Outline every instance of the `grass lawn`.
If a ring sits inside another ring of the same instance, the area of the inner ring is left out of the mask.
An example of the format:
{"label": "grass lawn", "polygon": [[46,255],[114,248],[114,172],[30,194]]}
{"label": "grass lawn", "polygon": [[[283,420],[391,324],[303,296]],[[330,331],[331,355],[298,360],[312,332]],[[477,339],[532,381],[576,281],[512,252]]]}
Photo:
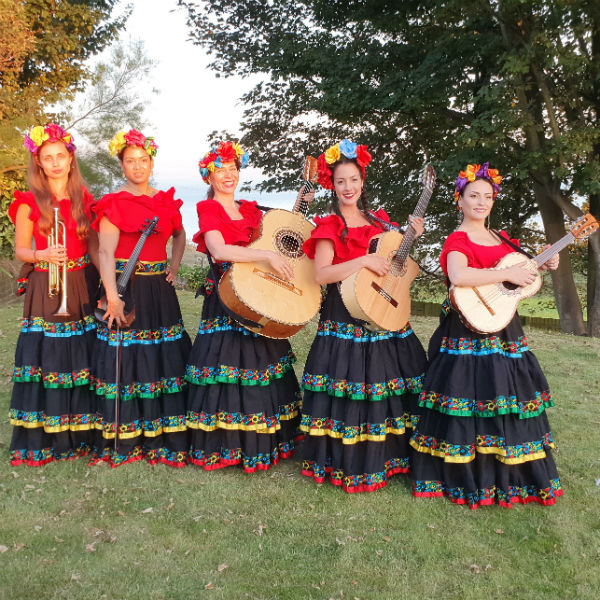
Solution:
{"label": "grass lawn", "polygon": [[[268,599],[438,599],[442,598],[597,599],[600,591],[600,340],[527,330],[529,341],[549,379],[556,405],[548,414],[558,445],[555,455],[565,494],[554,507],[516,506],[511,510],[491,506],[472,511],[443,499],[413,499],[407,477],[395,476],[387,487],[374,493],[349,495],[328,484],[320,486],[301,476],[298,460],[286,460],[273,470],[248,476],[236,467],[209,473],[193,467],[177,470],[162,465],[130,464],[113,470],[104,465],[89,468],[86,459],[39,468],[11,467],[8,460],[11,430],[7,417],[11,388],[11,376],[22,303],[0,307],[0,494],[3,518],[0,533],[0,597],[4,600],[67,600]],[[186,324],[193,338],[201,304],[188,292],[179,292]],[[314,323],[292,340],[300,374],[315,328]],[[437,319],[416,317],[412,325],[426,346]]]}

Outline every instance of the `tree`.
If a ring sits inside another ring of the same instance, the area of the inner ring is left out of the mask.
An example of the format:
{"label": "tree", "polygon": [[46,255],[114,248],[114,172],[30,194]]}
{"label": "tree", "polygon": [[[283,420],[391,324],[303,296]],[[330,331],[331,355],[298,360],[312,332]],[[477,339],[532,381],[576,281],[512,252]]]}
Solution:
{"label": "tree", "polygon": [[[290,186],[298,156],[347,135],[373,146],[376,161],[368,177],[377,196],[396,218],[403,218],[412,207],[406,202],[418,168],[425,160],[434,161],[440,180],[448,183],[431,206],[428,242],[432,243],[455,226],[454,205],[438,198],[451,198],[451,180],[465,163],[488,160],[507,175],[494,212],[494,225],[508,227],[515,236],[529,237],[528,219],[540,211],[547,238],[553,242],[564,234],[564,216],[574,217],[581,213],[571,196],[589,197],[592,213],[600,174],[600,130],[597,126],[599,71],[598,3],[593,0],[490,0],[475,6],[459,1],[330,0],[265,2],[256,0],[234,3],[223,0],[202,3],[179,0],[188,12],[191,35],[215,57],[211,66],[225,75],[265,74],[265,80],[244,96],[243,142],[254,152],[255,161],[273,175],[263,185],[272,188],[279,180]],[[563,331],[584,333],[582,313],[575,287],[567,251],[552,279]],[[588,307],[590,333],[600,336],[600,277],[596,278]],[[590,273],[599,272],[598,242],[590,239]]]}

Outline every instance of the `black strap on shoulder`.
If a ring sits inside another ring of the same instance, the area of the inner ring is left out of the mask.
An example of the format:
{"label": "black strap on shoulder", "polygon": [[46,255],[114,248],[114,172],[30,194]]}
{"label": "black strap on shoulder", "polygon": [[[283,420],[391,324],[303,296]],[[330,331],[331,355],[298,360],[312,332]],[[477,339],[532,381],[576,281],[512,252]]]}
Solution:
{"label": "black strap on shoulder", "polygon": [[531,259],[534,259],[534,256],[524,250],[519,246],[515,244],[509,239],[501,235],[498,231],[491,229],[490,231],[496,235],[501,241],[505,243],[513,249],[518,252],[526,256]]}
{"label": "black strap on shoulder", "polygon": [[[222,300],[218,291],[218,281],[215,281],[215,292],[216,294],[222,309],[228,316],[246,327],[250,327],[260,329],[264,326],[257,322],[251,320],[238,314],[225,305]],[[218,273],[216,265],[212,258],[210,253],[207,248],[206,253],[209,264],[214,277],[217,278],[217,273]],[[200,287],[196,294],[196,298],[200,292]]]}

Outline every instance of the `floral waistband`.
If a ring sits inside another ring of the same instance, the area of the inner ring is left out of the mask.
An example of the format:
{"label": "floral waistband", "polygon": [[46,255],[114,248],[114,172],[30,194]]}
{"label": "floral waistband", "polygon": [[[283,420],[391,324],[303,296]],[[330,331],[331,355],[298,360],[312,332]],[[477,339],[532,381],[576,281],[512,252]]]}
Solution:
{"label": "floral waistband", "polygon": [[[138,261],[136,265],[135,274],[138,275],[151,275],[163,273],[165,272],[167,265],[167,261],[156,261],[152,262],[148,261]],[[128,259],[116,259],[116,272],[123,272]]]}
{"label": "floral waistband", "polygon": [[[76,258],[70,259],[66,263],[68,271],[80,270],[90,263],[89,255],[87,254]],[[46,261],[39,261],[34,267],[36,271],[48,271],[49,267],[49,263]]]}

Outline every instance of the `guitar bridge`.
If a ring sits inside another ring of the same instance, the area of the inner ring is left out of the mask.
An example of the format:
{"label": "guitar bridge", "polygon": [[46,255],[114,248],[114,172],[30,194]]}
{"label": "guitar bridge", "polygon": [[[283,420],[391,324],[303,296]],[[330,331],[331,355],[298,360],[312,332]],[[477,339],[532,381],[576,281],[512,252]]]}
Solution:
{"label": "guitar bridge", "polygon": [[285,288],[289,291],[301,297],[303,294],[302,290],[298,288],[291,282],[286,281],[275,275],[269,272],[265,272],[259,269],[254,268],[253,273],[264,279],[281,287]]}
{"label": "guitar bridge", "polygon": [[372,288],[395,308],[398,308],[398,303],[387,291],[380,287],[374,280],[371,284]]}

